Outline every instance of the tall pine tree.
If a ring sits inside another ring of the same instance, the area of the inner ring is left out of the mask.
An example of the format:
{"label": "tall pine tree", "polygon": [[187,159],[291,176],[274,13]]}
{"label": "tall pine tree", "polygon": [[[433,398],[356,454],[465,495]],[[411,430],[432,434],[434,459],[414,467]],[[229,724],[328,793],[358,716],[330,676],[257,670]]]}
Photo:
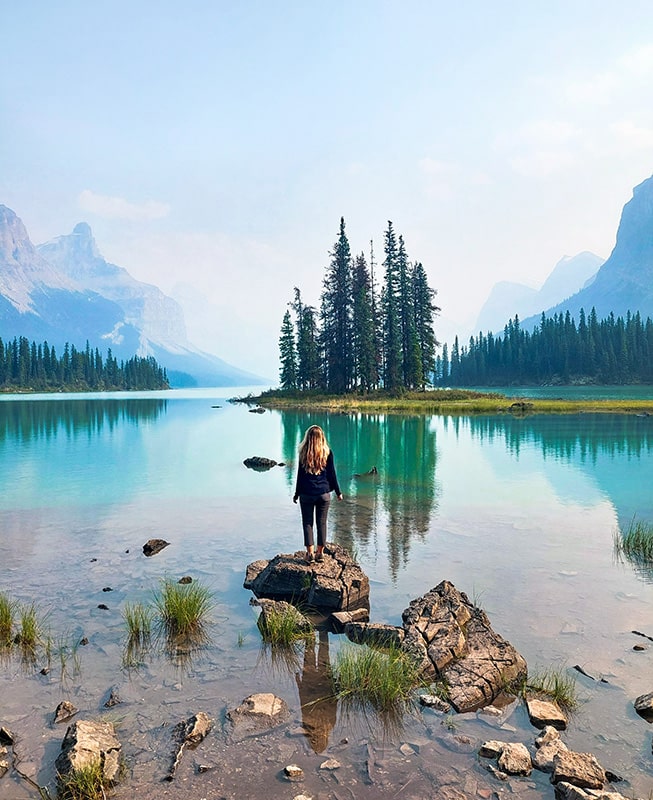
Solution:
{"label": "tall pine tree", "polygon": [[375,388],[378,382],[377,361],[375,342],[375,325],[373,313],[374,309],[371,279],[364,254],[362,252],[354,261],[352,288],[353,303],[352,316],[352,342],[355,384],[365,393]]}
{"label": "tall pine tree", "polygon": [[402,384],[402,372],[403,368],[401,318],[400,311],[400,285],[399,254],[397,242],[392,222],[388,220],[388,227],[384,236],[384,248],[385,256],[383,264],[385,272],[385,280],[383,288],[381,301],[383,317],[383,377],[384,387],[389,390],[398,389]]}
{"label": "tall pine tree", "polygon": [[341,217],[339,234],[331,254],[331,261],[326,273],[322,298],[322,332],[326,371],[326,385],[328,390],[337,394],[346,392],[351,388],[353,376],[353,363],[351,349],[352,274],[352,263],[350,247],[345,231],[345,220]]}
{"label": "tall pine tree", "polygon": [[279,342],[280,356],[280,384],[282,389],[297,389],[297,360],[294,327],[293,326],[290,311],[286,310],[283,318]]}

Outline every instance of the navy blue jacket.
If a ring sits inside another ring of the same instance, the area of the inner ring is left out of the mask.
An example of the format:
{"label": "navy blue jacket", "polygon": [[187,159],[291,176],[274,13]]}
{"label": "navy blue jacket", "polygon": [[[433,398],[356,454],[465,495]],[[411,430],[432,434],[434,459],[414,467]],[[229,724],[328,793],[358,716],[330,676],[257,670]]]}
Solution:
{"label": "navy blue jacket", "polygon": [[320,495],[335,491],[338,497],[341,493],[335,470],[333,454],[330,450],[325,467],[320,473],[315,475],[308,473],[300,463],[298,469],[296,482],[294,499],[297,499],[299,495]]}

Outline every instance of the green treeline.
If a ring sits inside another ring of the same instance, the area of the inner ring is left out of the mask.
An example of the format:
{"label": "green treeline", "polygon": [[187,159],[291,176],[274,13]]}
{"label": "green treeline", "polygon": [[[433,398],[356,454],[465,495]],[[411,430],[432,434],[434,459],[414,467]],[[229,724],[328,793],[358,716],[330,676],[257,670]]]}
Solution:
{"label": "green treeline", "polygon": [[653,383],[653,323],[649,317],[643,322],[639,312],[622,317],[611,316],[599,321],[594,307],[588,317],[580,310],[578,324],[568,311],[548,317],[543,312],[539,325],[532,333],[522,329],[517,316],[506,325],[503,335],[495,337],[490,333],[470,338],[469,345],[460,347],[456,337],[449,356],[446,344],[436,359],[436,384],[441,385],[470,386],[479,385],[539,385],[549,383],[565,384],[586,381],[602,384]]}
{"label": "green treeline", "polygon": [[58,358],[54,347],[45,342],[38,344],[22,336],[6,343],[0,337],[0,391],[24,390],[35,391],[100,391],[169,389],[169,384],[165,369],[160,367],[153,357],[135,357],[118,362],[109,349],[104,359],[98,349],[91,349],[88,341],[84,351],[78,351],[74,345],[65,344],[62,355]]}
{"label": "green treeline", "polygon": [[434,333],[434,316],[439,310],[434,304],[435,291],[429,287],[426,272],[421,263],[409,261],[402,235],[397,236],[390,221],[384,235],[383,283],[379,291],[375,283],[373,250],[368,263],[363,253],[353,257],[345,230],[345,221],[341,218],[338,237],[330,254],[330,263],[325,272],[319,310],[304,303],[298,287],[283,318],[280,339],[280,385],[285,390],[323,390],[337,395],[352,392],[368,392],[381,387],[388,390],[421,389],[433,381],[438,343]]}

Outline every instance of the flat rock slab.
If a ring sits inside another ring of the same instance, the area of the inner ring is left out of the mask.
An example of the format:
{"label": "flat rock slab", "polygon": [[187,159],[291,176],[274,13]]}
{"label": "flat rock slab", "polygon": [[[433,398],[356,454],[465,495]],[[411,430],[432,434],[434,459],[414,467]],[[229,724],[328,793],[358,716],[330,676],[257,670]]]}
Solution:
{"label": "flat rock slab", "polygon": [[369,580],[360,567],[344,549],[334,544],[325,546],[323,562],[306,563],[304,550],[289,554],[280,554],[268,561],[262,559],[251,563],[247,566],[244,588],[251,590],[257,598],[264,598],[286,601],[295,605],[299,604],[322,611],[346,611],[363,607],[369,609]]}
{"label": "flat rock slab", "polygon": [[119,760],[121,745],[116,737],[113,724],[106,722],[99,722],[79,720],[68,727],[61,746],[61,752],[57,758],[55,763],[58,773],[64,776],[72,772],[88,766],[101,765],[105,783],[112,784],[117,781],[119,770]]}
{"label": "flat rock slab", "polygon": [[548,726],[561,730],[565,730],[568,723],[567,717],[556,702],[542,699],[535,697],[527,697],[526,702],[527,710],[531,723],[534,727],[542,729]]}
{"label": "flat rock slab", "polygon": [[405,638],[402,648],[421,661],[422,670],[432,675],[445,678],[449,691],[449,701],[457,712],[473,711],[488,705],[506,689],[523,681],[527,674],[526,662],[513,646],[493,630],[486,614],[471,603],[467,597],[448,581],[443,581],[423,597],[412,601],[402,615]]}
{"label": "flat rock slab", "polygon": [[617,792],[608,792],[601,790],[595,790],[583,789],[570,783],[562,782],[555,785],[555,794],[556,800],[632,800],[631,796],[627,797]]}
{"label": "flat rock slab", "polygon": [[375,647],[386,648],[399,648],[403,642],[405,635],[404,630],[395,626],[379,623],[357,622],[348,622],[344,628],[344,632],[348,639],[356,644],[364,644]]}
{"label": "flat rock slab", "polygon": [[551,783],[565,782],[584,789],[601,789],[606,781],[606,774],[593,754],[585,753],[578,753],[571,751],[561,751],[553,758],[553,770],[551,778]]}

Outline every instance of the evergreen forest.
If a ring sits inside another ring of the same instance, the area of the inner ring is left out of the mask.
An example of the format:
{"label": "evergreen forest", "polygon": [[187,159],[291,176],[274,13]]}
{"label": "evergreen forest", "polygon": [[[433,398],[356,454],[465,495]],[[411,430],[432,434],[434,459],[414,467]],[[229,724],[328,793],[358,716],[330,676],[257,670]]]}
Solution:
{"label": "evergreen forest", "polygon": [[26,390],[31,391],[100,391],[169,389],[169,384],[165,369],[160,367],[153,357],[135,357],[118,362],[109,348],[104,359],[98,349],[91,349],[88,342],[84,351],[78,351],[74,345],[65,344],[62,355],[57,357],[54,347],[45,342],[38,344],[22,336],[6,343],[0,337],[0,391]]}
{"label": "evergreen forest", "polygon": [[548,317],[543,312],[539,325],[531,332],[523,329],[517,316],[506,325],[502,337],[489,333],[470,338],[468,346],[460,346],[456,337],[449,354],[446,344],[436,359],[436,384],[440,386],[483,386],[565,384],[582,383],[613,384],[653,383],[653,323],[649,317],[644,322],[639,313],[628,313],[625,318],[612,314],[599,321],[594,307],[587,318],[582,308],[577,323],[569,311]]}
{"label": "evergreen forest", "polygon": [[345,220],[341,217],[339,233],[330,255],[330,263],[326,269],[318,308],[304,303],[300,288],[295,288],[294,296],[283,318],[279,342],[280,354],[280,385],[283,390],[319,390],[334,394],[353,392],[365,393],[381,388],[390,391],[425,388],[432,383],[436,365],[436,350],[439,345],[434,332],[434,320],[439,308],[434,304],[435,290],[429,287],[426,272],[421,262],[409,262],[403,237],[397,235],[390,221],[384,235],[384,258],[382,264],[382,286],[376,285],[374,253],[371,245],[369,263],[364,253],[353,256],[345,229]]}

